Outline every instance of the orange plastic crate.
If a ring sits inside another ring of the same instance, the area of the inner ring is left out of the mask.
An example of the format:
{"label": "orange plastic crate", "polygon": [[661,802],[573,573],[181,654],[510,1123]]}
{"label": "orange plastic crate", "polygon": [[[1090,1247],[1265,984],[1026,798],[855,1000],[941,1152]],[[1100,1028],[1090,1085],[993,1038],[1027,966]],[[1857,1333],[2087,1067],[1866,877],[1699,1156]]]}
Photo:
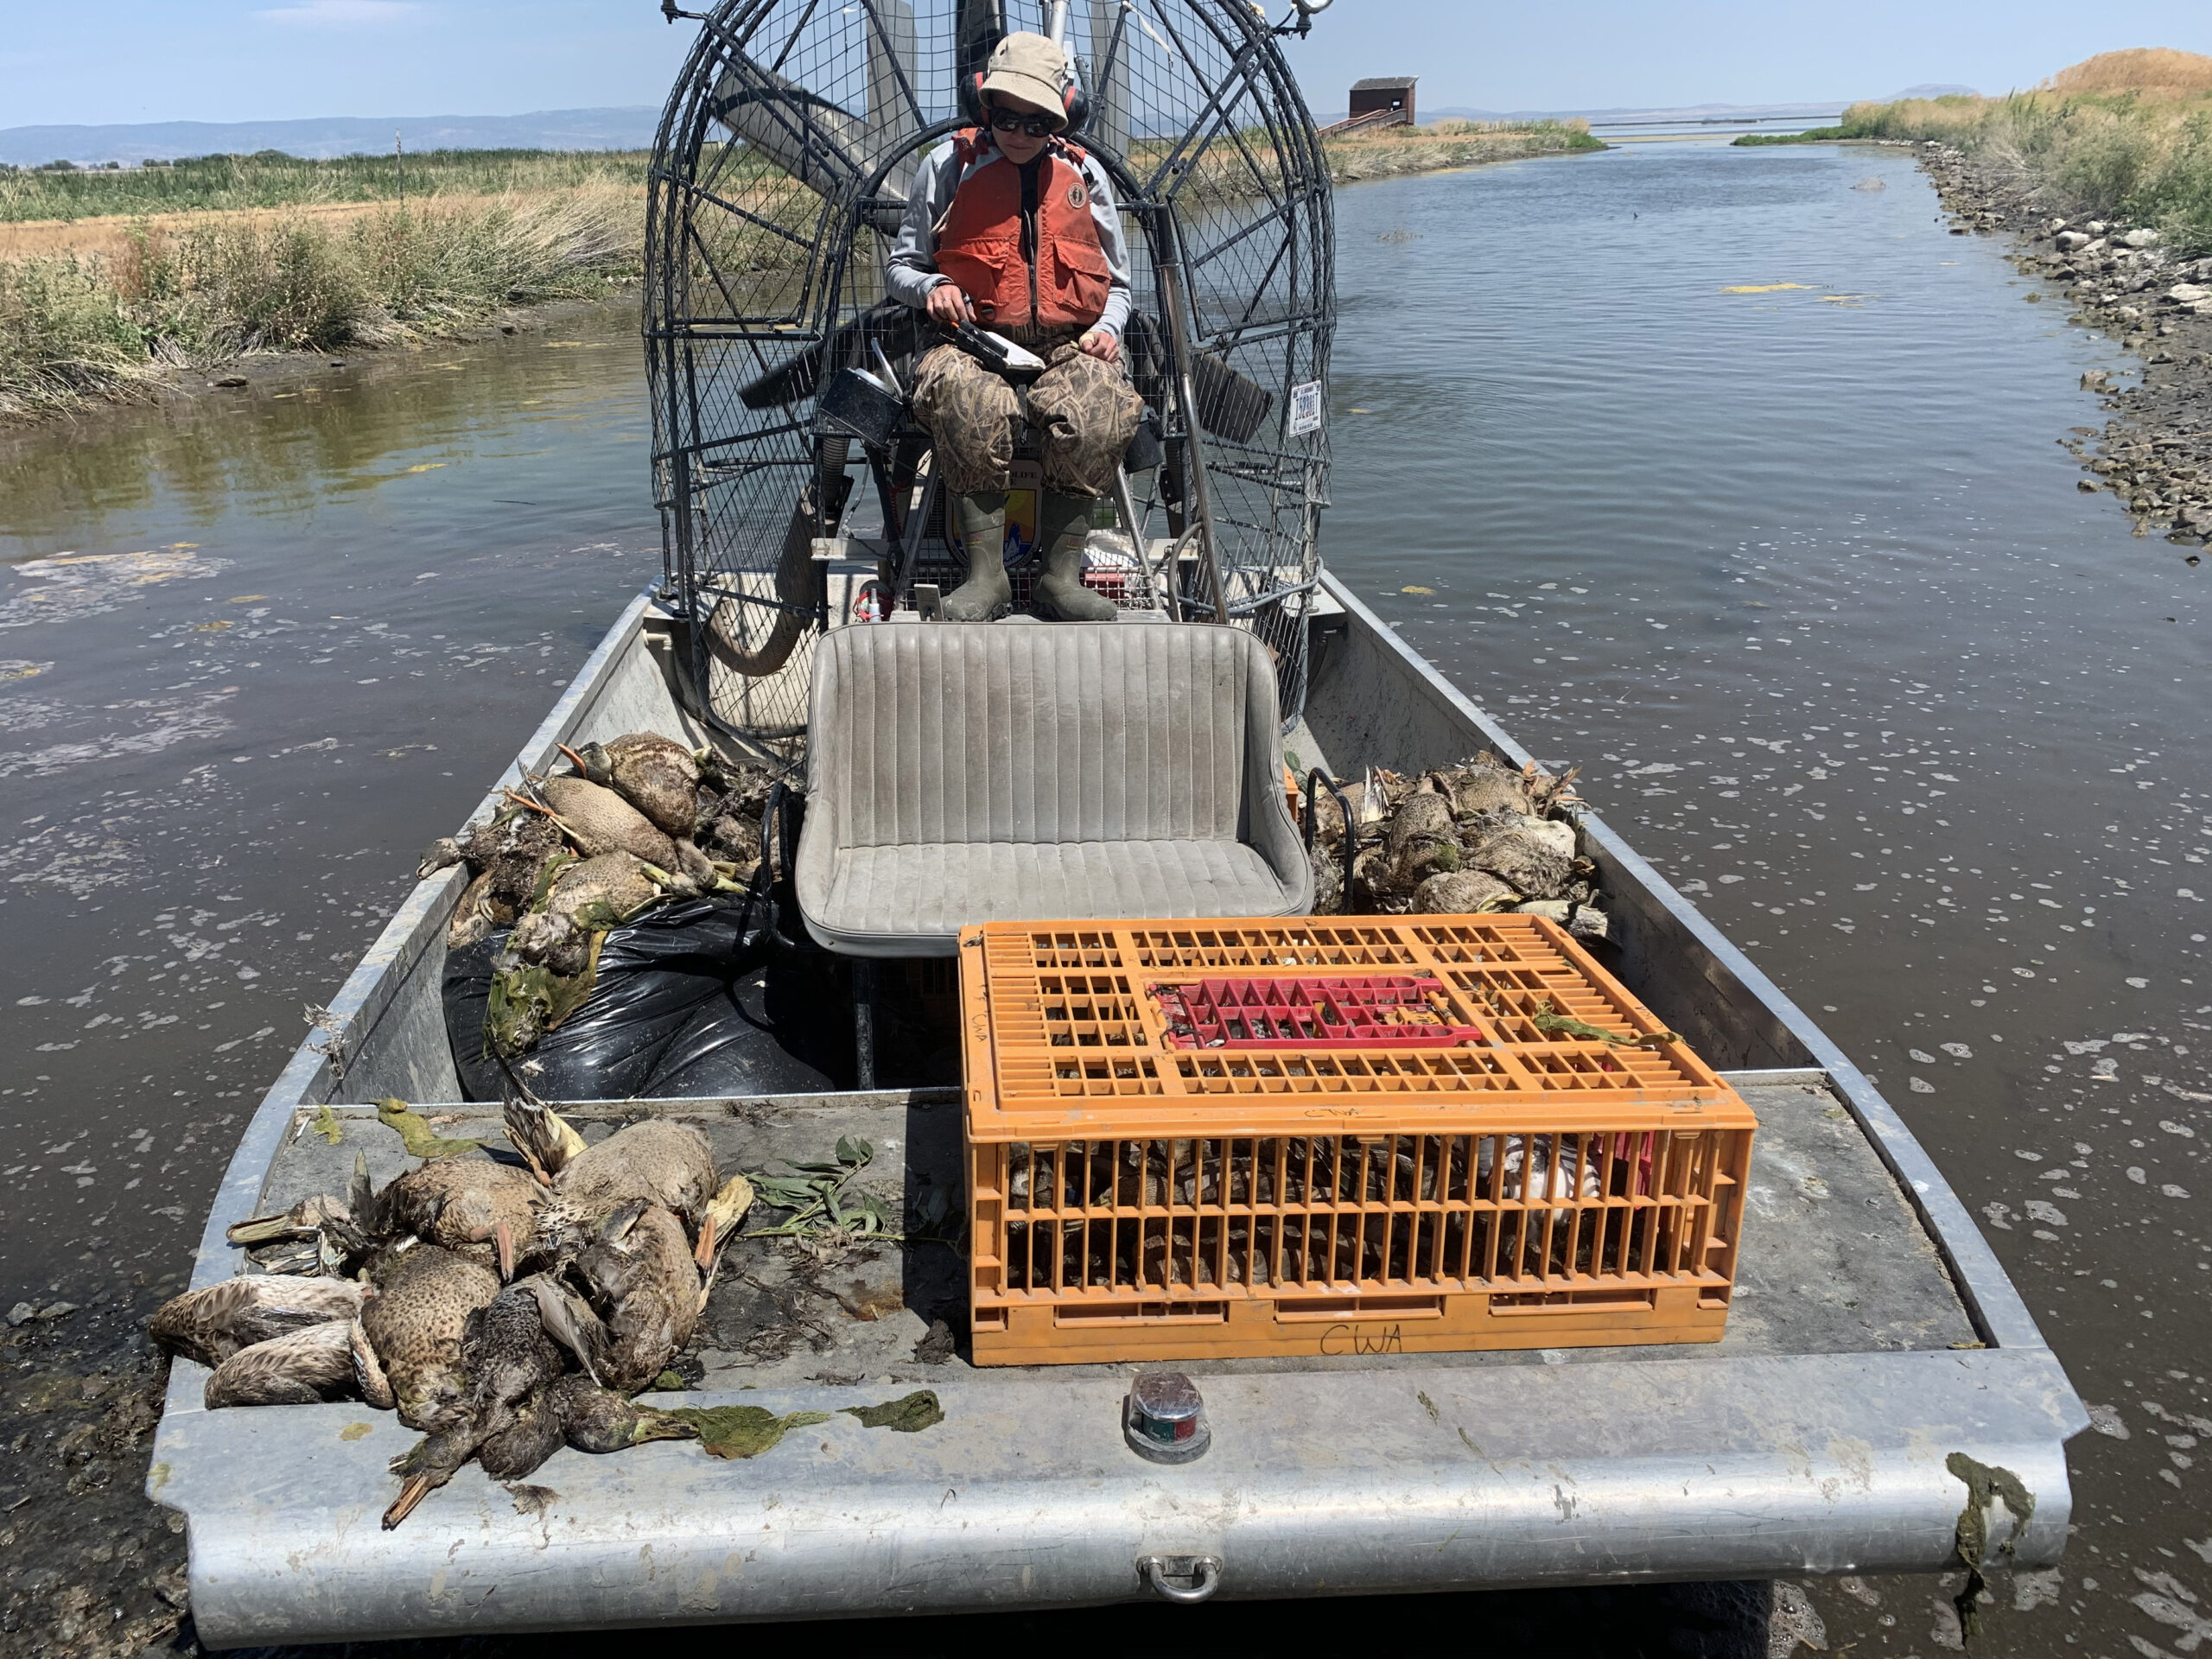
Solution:
{"label": "orange plastic crate", "polygon": [[[1756,1120],[1739,1096],[1678,1041],[1640,1048],[1538,1032],[1542,1007],[1628,1037],[1660,1033],[1660,1025],[1559,927],[1539,917],[1489,916],[989,924],[963,930],[961,945],[974,1357],[983,1365],[1716,1341],[1725,1328]],[[1268,1040],[1193,1047],[1169,1022],[1189,1001],[1172,993],[1223,979],[1254,982],[1435,982],[1439,1042],[1426,1046]]]}

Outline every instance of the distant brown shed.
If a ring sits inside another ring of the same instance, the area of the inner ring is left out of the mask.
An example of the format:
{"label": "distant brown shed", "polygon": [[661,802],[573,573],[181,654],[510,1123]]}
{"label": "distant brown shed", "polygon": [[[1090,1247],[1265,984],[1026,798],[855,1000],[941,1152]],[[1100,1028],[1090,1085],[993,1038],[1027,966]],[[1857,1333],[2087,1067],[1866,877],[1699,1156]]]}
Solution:
{"label": "distant brown shed", "polygon": [[1376,122],[1375,125],[1415,124],[1415,86],[1418,77],[1408,76],[1364,78],[1356,82],[1351,89],[1349,115],[1351,121],[1387,111],[1397,113],[1396,122]]}

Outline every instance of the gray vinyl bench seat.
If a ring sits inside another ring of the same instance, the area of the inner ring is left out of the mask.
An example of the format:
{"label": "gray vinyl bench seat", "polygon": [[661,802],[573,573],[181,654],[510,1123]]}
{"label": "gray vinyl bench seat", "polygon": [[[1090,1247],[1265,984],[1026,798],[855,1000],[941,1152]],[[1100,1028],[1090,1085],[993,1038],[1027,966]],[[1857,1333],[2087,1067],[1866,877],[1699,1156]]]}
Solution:
{"label": "gray vinyl bench seat", "polygon": [[832,630],[817,645],[812,677],[807,810],[794,871],[798,905],[810,934],[828,950],[867,958],[952,955],[961,926],[983,921],[1306,914],[1312,902],[1311,871],[1283,792],[1275,680],[1265,647],[1243,629],[1167,623],[1136,626],[1104,623],[1009,627],[996,624],[858,625]]}

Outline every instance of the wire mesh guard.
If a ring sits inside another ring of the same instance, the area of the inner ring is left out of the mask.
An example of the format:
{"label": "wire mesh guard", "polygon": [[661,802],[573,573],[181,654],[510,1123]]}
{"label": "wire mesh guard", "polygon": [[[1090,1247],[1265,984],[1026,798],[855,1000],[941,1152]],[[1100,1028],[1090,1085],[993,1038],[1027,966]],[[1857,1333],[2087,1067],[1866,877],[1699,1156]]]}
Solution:
{"label": "wire mesh guard", "polygon": [[[1739,1098],[1552,924],[1530,917],[994,925],[963,935],[974,1345],[980,1363],[1530,1347],[1717,1340],[1725,1330],[1756,1121]],[[1211,1007],[1417,1007],[1437,1019],[1427,1046],[1366,1040],[1354,1023],[1294,1041],[1274,1020],[1192,1049],[1192,988],[1209,986]],[[1562,1019],[1613,1033],[1618,1040],[1557,1031]]]}
{"label": "wire mesh guard", "polygon": [[[955,563],[920,433],[909,423],[865,443],[817,423],[817,390],[844,367],[887,368],[906,386],[925,340],[917,315],[887,299],[882,270],[920,161],[961,125],[955,87],[1007,30],[1046,30],[1065,11],[1064,39],[1093,111],[1078,140],[1113,178],[1131,253],[1134,307],[1125,358],[1161,429],[1163,460],[1134,477],[1109,586],[1122,603],[1152,603],[1171,584],[1187,617],[1211,616],[1213,591],[1190,541],[1162,557],[1155,551],[1191,527],[1203,481],[1231,619],[1258,632],[1276,654],[1286,721],[1304,705],[1305,611],[1318,574],[1317,516],[1325,499],[1327,448],[1320,403],[1334,307],[1328,175],[1309,117],[1266,22],[1243,0],[727,0],[708,16],[661,124],[651,177],[645,323],[655,421],[655,483],[673,601],[694,621],[687,665],[703,709],[720,728],[790,765],[803,756],[810,646],[821,629],[882,611]],[[874,584],[836,581],[817,543],[842,531],[877,559]],[[1179,360],[1172,300],[1179,248],[1190,350]]]}

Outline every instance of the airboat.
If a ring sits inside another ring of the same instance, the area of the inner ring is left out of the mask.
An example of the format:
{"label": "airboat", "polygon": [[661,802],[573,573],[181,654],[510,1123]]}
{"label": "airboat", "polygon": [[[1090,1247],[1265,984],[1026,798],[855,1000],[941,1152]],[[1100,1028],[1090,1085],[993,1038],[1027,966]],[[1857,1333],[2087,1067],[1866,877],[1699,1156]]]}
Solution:
{"label": "airboat", "polygon": [[[956,1249],[887,1249],[821,1274],[730,1281],[683,1402],[830,1413],[901,1386],[932,1389],[944,1419],[924,1434],[825,1427],[745,1463],[663,1443],[598,1459],[561,1452],[520,1497],[467,1469],[396,1532],[376,1526],[407,1431],[353,1403],[206,1411],[199,1366],[175,1363],[147,1487],[187,1522],[195,1629],[208,1646],[1224,1599],[2047,1566],[2062,1554],[2071,1508],[2063,1444],[2088,1418],[2034,1320],[1947,1181],[1897,1114],[1832,1040],[1598,816],[1574,828],[1609,906],[1605,968],[1729,1084],[1758,1120],[1726,1335],[1713,1344],[1440,1353],[1380,1339],[1386,1309],[1345,1306],[1303,1352],[1182,1364],[1211,1433],[1203,1458],[1162,1463],[1133,1448],[1130,1363],[978,1364],[966,1343],[929,1340],[969,1282]],[[1274,800],[1230,815],[1294,918],[1311,888],[1280,852],[1282,756],[1310,778],[1422,771],[1486,748],[1521,766],[1530,757],[1321,565],[1333,248],[1327,168],[1281,39],[1313,25],[1314,0],[1272,22],[1243,0],[731,0],[698,16],[696,41],[662,122],[652,168],[645,309],[665,571],[617,620],[480,809],[569,747],[646,728],[773,766],[810,815],[769,857],[798,913],[829,904],[804,844],[834,817],[823,798],[862,779],[896,803],[908,753],[957,751],[961,710],[927,698],[913,663],[943,677],[964,652],[1122,652],[1132,701],[1167,645],[1252,665],[1273,695],[1239,715]],[[901,412],[918,343],[913,318],[884,304],[882,263],[919,159],[967,121],[957,92],[1007,29],[1045,31],[1065,45],[1090,104],[1080,142],[1113,177],[1135,258],[1132,372],[1151,412],[1092,533],[1088,581],[1126,613],[1109,625],[943,625],[931,613],[955,553],[925,438]],[[226,1229],[344,1182],[357,1147],[394,1174],[370,1102],[397,1095],[465,1136],[496,1135],[499,1107],[467,1098],[442,1003],[446,932],[465,880],[448,868],[416,886],[260,1103],[210,1208],[194,1284],[245,1270]],[[563,1103],[585,1129],[654,1114],[697,1123],[732,1166],[812,1158],[842,1140],[877,1149],[865,1179],[894,1216],[943,1205],[967,1179],[959,1082],[926,1076],[874,1005],[901,950],[868,917],[912,898],[912,880],[884,883],[832,942],[851,1054],[807,1090]],[[860,701],[828,683],[864,658],[908,694]],[[995,881],[1001,913],[1021,914],[1020,881]]]}

